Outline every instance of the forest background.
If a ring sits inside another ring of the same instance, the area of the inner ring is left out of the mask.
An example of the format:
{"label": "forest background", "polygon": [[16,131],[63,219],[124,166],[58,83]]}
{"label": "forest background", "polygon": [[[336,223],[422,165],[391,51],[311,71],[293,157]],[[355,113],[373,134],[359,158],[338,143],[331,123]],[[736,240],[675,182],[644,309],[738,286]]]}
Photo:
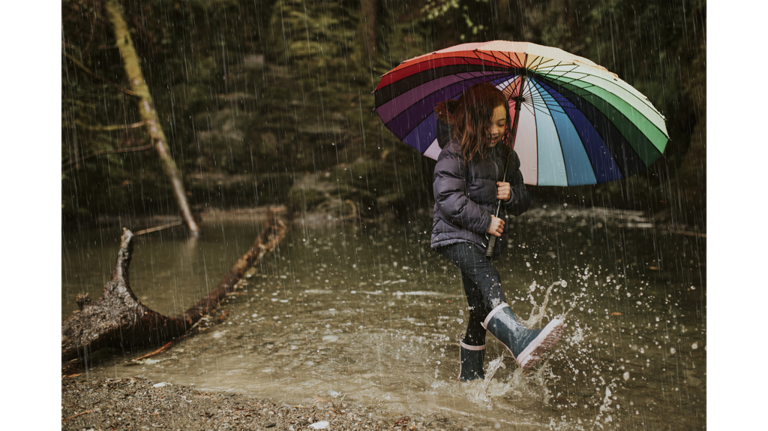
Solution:
{"label": "forest background", "polygon": [[[291,210],[375,219],[380,216],[409,217],[431,210],[431,180],[434,163],[398,141],[375,115],[372,93],[381,75],[406,59],[463,42],[501,39],[526,41],[558,47],[596,61],[642,91],[667,118],[671,141],[663,157],[645,172],[627,180],[596,186],[570,188],[532,187],[536,201],[645,210],[660,221],[706,229],[706,5],[704,1],[551,0],[547,1],[433,0],[429,2],[337,0],[315,1],[287,0],[152,0],[120,2],[172,154],[182,173],[190,205],[197,214],[209,208],[237,208],[286,203]],[[62,2],[61,97],[61,209],[65,227],[115,218],[128,219],[148,215],[178,213],[171,189],[137,109],[137,98],[130,93],[123,64],[102,1],[66,0]]]}

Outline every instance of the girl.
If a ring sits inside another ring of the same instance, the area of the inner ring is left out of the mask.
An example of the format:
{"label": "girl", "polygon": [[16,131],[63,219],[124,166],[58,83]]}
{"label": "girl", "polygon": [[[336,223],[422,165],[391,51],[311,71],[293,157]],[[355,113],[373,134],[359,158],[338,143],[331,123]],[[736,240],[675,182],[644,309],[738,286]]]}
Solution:
{"label": "girl", "polygon": [[[495,259],[508,242],[508,235],[504,228],[507,212],[517,216],[526,211],[530,204],[530,196],[524,185],[518,156],[510,147],[508,101],[502,92],[489,83],[480,83],[468,88],[459,99],[442,102],[435,108],[438,119],[449,126],[448,142],[442,150],[435,167],[433,188],[435,201],[431,247],[442,254],[461,270],[463,284],[470,312],[467,330],[460,342],[460,380],[484,379],[483,367],[486,330],[498,339],[510,352],[518,365],[525,369],[533,367],[538,361],[542,353],[554,345],[561,336],[564,322],[561,318],[550,321],[543,329],[531,330],[521,324],[506,302],[502,291],[499,273],[485,256],[488,243],[488,234],[496,236]],[[498,199],[502,202],[498,217],[492,215]],[[506,159],[510,157],[508,175],[504,178]]]}

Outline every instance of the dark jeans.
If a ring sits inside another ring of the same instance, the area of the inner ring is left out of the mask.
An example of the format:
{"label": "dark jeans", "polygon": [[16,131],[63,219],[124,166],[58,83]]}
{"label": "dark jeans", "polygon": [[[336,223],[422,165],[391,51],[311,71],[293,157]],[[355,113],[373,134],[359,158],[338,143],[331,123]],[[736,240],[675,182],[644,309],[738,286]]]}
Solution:
{"label": "dark jeans", "polygon": [[482,324],[487,315],[498,305],[507,301],[501,289],[500,274],[486,257],[483,249],[471,243],[461,242],[437,249],[437,250],[461,270],[463,284],[469,307],[469,318],[467,330],[464,336],[464,343],[471,345],[485,345],[485,331]]}

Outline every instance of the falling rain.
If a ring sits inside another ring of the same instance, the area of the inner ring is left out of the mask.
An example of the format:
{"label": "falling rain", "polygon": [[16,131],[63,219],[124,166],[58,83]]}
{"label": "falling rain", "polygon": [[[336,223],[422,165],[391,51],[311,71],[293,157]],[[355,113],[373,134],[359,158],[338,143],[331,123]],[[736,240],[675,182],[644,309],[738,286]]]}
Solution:
{"label": "falling rain", "polygon": [[[111,278],[124,227],[134,233],[129,284],[137,300],[165,317],[180,314],[214,290],[264,228],[269,208],[281,208],[288,233],[244,273],[213,312],[196,322],[195,332],[157,355],[134,361],[160,347],[107,347],[79,356],[80,372],[89,380],[133,377],[308,406],[330,398],[349,400],[381,410],[390,417],[440,418],[481,429],[521,427],[559,429],[696,429],[706,427],[707,374],[706,19],[705,2],[554,1],[538,4],[465,0],[416,2],[394,0],[350,1],[256,0],[192,1],[70,1],[61,4],[61,195],[62,321],[81,312],[84,294],[95,303]],[[507,219],[510,244],[496,263],[508,301],[528,327],[539,327],[558,315],[566,318],[562,340],[531,370],[521,370],[503,346],[488,336],[484,380],[459,383],[459,339],[469,316],[459,271],[431,248],[434,162],[399,140],[376,113],[374,92],[383,75],[406,60],[459,44],[492,40],[526,41],[559,48],[597,63],[642,93],[665,119],[669,142],[658,160],[631,175],[608,183],[570,187],[527,185],[534,203],[525,214]]]}

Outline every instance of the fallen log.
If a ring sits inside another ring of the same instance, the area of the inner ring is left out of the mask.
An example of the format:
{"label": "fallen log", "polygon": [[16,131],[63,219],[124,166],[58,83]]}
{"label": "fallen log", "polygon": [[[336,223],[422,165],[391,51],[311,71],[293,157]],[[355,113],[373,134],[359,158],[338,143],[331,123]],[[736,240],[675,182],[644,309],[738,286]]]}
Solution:
{"label": "fallen log", "polygon": [[142,304],[131,290],[129,279],[129,267],[133,250],[133,233],[124,227],[116,262],[110,281],[105,284],[102,297],[94,303],[87,295],[78,295],[76,301],[80,309],[63,322],[61,347],[62,361],[80,358],[87,367],[89,354],[102,348],[109,347],[131,350],[136,348],[157,347],[184,335],[203,317],[211,313],[225,296],[233,291],[237,283],[251,266],[260,260],[264,254],[273,250],[286,234],[287,228],[279,216],[282,209],[271,210],[264,227],[251,248],[235,263],[216,288],[194,305],[179,315],[167,317]]}

